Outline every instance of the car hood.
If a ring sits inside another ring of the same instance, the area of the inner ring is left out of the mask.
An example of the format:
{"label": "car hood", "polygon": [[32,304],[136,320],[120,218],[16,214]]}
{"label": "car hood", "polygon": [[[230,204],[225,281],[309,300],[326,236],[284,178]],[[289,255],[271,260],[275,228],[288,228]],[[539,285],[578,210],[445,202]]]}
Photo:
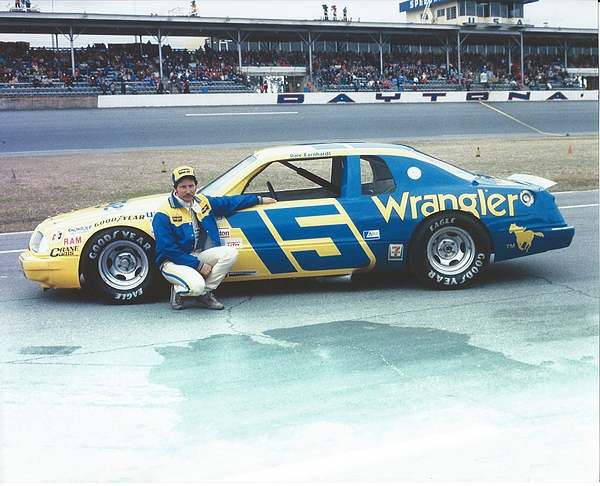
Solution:
{"label": "car hood", "polygon": [[168,197],[168,193],[156,195],[147,196],[112,202],[72,211],[47,218],[37,229],[42,229],[50,227],[75,227],[89,225],[95,225],[103,221],[118,224],[121,222],[125,223],[129,220],[138,219],[151,219],[158,206]]}

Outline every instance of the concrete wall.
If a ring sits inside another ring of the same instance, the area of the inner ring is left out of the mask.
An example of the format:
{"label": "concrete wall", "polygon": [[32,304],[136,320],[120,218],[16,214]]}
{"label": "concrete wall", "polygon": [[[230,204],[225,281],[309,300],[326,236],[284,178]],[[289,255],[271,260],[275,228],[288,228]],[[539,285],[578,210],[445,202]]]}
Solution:
{"label": "concrete wall", "polygon": [[523,102],[546,101],[599,101],[599,91],[556,91],[547,91],[473,91],[443,92],[375,92],[279,93],[264,93],[173,94],[81,96],[46,96],[0,97],[0,110],[51,109],[103,108],[158,107],[211,106],[288,105],[314,104],[413,103],[484,102]]}
{"label": "concrete wall", "polygon": [[6,96],[0,97],[0,110],[29,110],[52,109],[98,108],[98,96],[76,96]]}
{"label": "concrete wall", "polygon": [[504,91],[416,92],[349,92],[339,93],[335,92],[319,93],[260,93],[241,94],[237,93],[225,94],[147,95],[126,95],[104,96],[98,98],[98,108],[193,106],[232,106],[255,105],[277,105],[367,103],[421,103],[444,102],[472,102],[485,101],[489,102],[538,101],[571,101],[598,100],[598,91]]}

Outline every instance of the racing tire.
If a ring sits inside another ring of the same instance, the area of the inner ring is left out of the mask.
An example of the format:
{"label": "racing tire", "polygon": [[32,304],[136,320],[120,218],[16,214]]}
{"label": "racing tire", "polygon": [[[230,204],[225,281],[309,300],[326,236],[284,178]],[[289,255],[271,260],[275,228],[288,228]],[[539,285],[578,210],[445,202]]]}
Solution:
{"label": "racing tire", "polygon": [[441,290],[458,289],[470,286],[478,281],[489,263],[492,249],[490,239],[481,222],[471,215],[459,212],[448,212],[433,215],[418,226],[411,240],[408,253],[408,262],[411,269],[417,278],[426,285],[432,288]]}
{"label": "racing tire", "polygon": [[113,227],[101,231],[95,234],[89,239],[84,248],[81,267],[85,287],[92,293],[109,302],[118,303],[135,303],[147,301],[153,293],[152,288],[160,274],[154,261],[155,255],[155,240],[144,232],[136,229],[125,227]]}

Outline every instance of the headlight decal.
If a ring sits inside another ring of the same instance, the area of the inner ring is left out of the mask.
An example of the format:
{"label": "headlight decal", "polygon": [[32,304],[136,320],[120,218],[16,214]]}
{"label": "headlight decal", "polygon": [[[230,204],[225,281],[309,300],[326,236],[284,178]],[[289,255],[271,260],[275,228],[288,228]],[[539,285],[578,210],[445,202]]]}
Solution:
{"label": "headlight decal", "polygon": [[525,206],[529,207],[533,205],[535,201],[535,196],[533,192],[529,190],[522,190],[519,196],[520,200]]}
{"label": "headlight decal", "polygon": [[49,240],[48,236],[37,230],[32,238],[30,246],[31,250],[37,253],[44,254],[48,253],[49,249]]}

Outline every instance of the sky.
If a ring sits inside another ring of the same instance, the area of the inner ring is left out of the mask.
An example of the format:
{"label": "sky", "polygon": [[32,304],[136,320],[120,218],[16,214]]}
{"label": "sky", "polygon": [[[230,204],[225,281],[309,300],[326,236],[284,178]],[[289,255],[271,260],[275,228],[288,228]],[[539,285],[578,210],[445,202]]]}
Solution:
{"label": "sky", "polygon": [[[202,17],[216,17],[311,20],[323,18],[323,4],[336,5],[339,19],[345,6],[348,11],[348,17],[355,21],[359,19],[363,22],[405,22],[405,14],[399,13],[399,4],[401,0],[339,0],[196,0],[198,15]],[[38,6],[42,12],[66,13],[92,13],[142,15],[156,14],[161,15],[187,15],[190,11],[190,0],[32,0],[32,6]],[[540,0],[534,3],[525,5],[525,14],[524,23],[540,27],[589,28],[598,29],[598,0]],[[0,40],[12,41],[19,40],[26,40],[37,46],[52,46],[50,36],[37,36],[24,39],[12,35],[0,34]],[[85,46],[94,42],[108,41],[92,39],[88,36],[80,36],[75,46]],[[67,40],[59,40],[60,47],[67,47]],[[110,42],[122,42],[126,41],[110,37]],[[172,38],[170,43],[173,47],[178,47]]]}

